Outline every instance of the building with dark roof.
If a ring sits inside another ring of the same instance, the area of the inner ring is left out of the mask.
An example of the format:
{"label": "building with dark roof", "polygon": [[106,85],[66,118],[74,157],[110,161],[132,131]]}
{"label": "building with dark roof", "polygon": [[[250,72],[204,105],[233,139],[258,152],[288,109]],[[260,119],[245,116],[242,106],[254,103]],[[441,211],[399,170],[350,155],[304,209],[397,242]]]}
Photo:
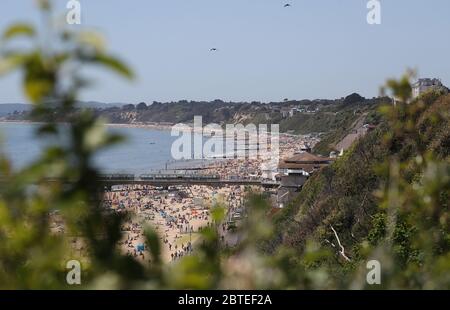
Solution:
{"label": "building with dark roof", "polygon": [[335,160],[332,158],[321,157],[307,152],[297,154],[289,158],[282,160],[279,164],[278,170],[279,174],[284,175],[302,175],[309,176],[315,171],[323,167],[328,165]]}

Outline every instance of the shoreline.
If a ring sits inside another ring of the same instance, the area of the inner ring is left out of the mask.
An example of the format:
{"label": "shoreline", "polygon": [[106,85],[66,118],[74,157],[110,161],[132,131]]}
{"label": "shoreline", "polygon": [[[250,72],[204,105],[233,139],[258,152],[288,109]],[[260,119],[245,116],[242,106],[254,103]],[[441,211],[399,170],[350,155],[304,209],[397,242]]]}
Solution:
{"label": "shoreline", "polygon": [[[197,130],[195,130],[191,125],[193,124],[170,124],[170,125],[162,123],[107,123],[103,124],[107,127],[116,128],[135,128],[150,129],[162,131],[172,131],[176,125],[183,125],[189,127],[189,129],[185,128],[178,127],[176,130],[179,132],[186,132],[201,133]],[[0,124],[42,124],[45,122],[41,122],[26,120],[10,120],[0,119]],[[306,135],[288,133],[284,132],[280,132],[278,135],[288,137],[303,137]],[[202,131],[203,135],[207,135],[211,136],[212,133],[214,133],[214,130],[206,130],[205,127],[202,127]],[[226,134],[226,129],[223,129],[223,134]],[[268,132],[268,136],[270,136],[270,132]],[[65,124],[63,121],[61,124]]]}
{"label": "shoreline", "polygon": [[[167,166],[168,170],[206,170],[210,169],[217,163],[225,161],[230,159],[216,158],[204,158],[202,159],[191,159],[175,160],[171,159],[167,161]],[[116,128],[139,128],[169,132],[171,131],[171,126],[164,125],[150,124],[129,124],[109,123],[105,123],[105,127]],[[40,122],[27,120],[8,120],[0,119],[0,124],[15,124],[19,125],[24,124],[35,125],[44,124],[44,122]],[[159,168],[155,168],[151,170],[158,171],[165,170],[164,165]],[[120,173],[120,171],[103,171],[106,173]]]}
{"label": "shoreline", "polygon": [[[104,125],[108,127],[112,127],[133,128],[147,128],[151,129],[160,130],[170,131],[172,126],[159,124],[147,124],[127,123],[105,123]],[[10,120],[0,119],[0,124],[42,124],[45,122],[41,122],[26,120]],[[66,122],[60,122],[60,124],[66,124]]]}

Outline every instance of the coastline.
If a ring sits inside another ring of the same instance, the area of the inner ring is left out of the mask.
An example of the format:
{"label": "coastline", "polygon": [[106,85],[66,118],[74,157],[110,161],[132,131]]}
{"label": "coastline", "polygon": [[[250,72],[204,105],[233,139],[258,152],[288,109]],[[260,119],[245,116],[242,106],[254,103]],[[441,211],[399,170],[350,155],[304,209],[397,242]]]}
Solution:
{"label": "coastline", "polygon": [[[203,135],[211,135],[215,130],[208,130],[204,127],[202,128],[202,132],[193,129],[192,124],[178,124],[156,123],[105,123],[105,126],[113,128],[136,128],[149,129],[163,131],[171,131],[177,125],[183,125],[187,127],[183,127],[179,126],[177,129],[178,132],[185,132],[203,133]],[[0,124],[43,124],[43,122],[32,121],[28,120],[8,120],[0,118]],[[302,137],[305,135],[279,132],[280,136],[291,137]],[[224,134],[226,131],[224,128],[223,130]],[[268,132],[269,137],[271,132]],[[65,124],[62,121],[61,124]]]}
{"label": "coastline", "polygon": [[[105,126],[110,127],[134,128],[145,128],[159,130],[170,131],[172,126],[160,124],[156,124],[126,123],[105,123]],[[26,120],[12,120],[0,119],[0,124],[42,124],[45,122],[41,122]],[[61,122],[62,125],[65,122]]]}
{"label": "coastline", "polygon": [[1,119],[0,117],[0,124],[3,123],[20,124],[42,124],[45,122],[40,122],[25,120],[9,120]]}
{"label": "coastline", "polygon": [[120,128],[137,128],[150,129],[164,131],[171,131],[172,129],[172,125],[157,124],[153,124],[133,123],[105,123],[105,126],[115,128],[113,127]]}
{"label": "coastline", "polygon": [[[170,170],[205,170],[209,169],[216,164],[224,161],[229,159],[215,158],[205,158],[203,159],[198,159],[176,160],[171,159],[167,161],[167,168]],[[153,124],[127,124],[109,123],[105,123],[105,126],[111,128],[139,128],[169,132],[171,131],[172,127],[167,125]],[[37,125],[44,124],[44,122],[40,122],[27,120],[10,120],[0,119],[0,127],[2,124],[23,125]],[[163,170],[165,169],[164,165],[159,168],[154,168],[155,171]],[[62,121],[61,124],[65,124]],[[116,173],[115,171],[110,173]]]}

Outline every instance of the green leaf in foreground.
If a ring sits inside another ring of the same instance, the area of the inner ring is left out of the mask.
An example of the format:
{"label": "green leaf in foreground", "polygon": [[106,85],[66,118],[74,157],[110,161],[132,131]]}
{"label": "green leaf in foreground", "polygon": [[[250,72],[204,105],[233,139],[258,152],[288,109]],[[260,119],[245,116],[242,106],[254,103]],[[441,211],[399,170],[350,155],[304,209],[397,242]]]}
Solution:
{"label": "green leaf in foreground", "polygon": [[132,71],[120,60],[119,59],[109,55],[101,54],[98,53],[94,55],[95,56],[84,58],[83,60],[101,65],[104,67],[109,69],[129,79],[133,79],[134,75]]}
{"label": "green leaf in foreground", "polygon": [[22,36],[32,37],[35,35],[35,31],[33,27],[32,26],[25,23],[18,23],[13,25],[6,29],[6,30],[3,34],[2,39],[5,40],[11,39],[15,37]]}

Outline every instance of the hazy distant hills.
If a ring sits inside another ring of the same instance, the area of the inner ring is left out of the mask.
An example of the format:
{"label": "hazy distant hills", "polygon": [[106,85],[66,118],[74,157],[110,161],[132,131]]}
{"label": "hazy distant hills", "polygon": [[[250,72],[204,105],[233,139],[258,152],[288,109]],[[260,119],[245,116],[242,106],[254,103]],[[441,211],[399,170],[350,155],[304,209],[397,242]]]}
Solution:
{"label": "hazy distant hills", "polygon": [[[354,93],[338,99],[292,100],[286,99],[281,102],[262,103],[258,102],[225,102],[219,99],[212,101],[191,101],[183,100],[176,102],[153,102],[149,105],[144,102],[136,104],[90,102],[79,102],[79,106],[95,109],[95,114],[104,117],[109,123],[124,124],[141,124],[160,123],[171,124],[182,123],[189,124],[193,122],[195,116],[202,115],[203,124],[215,123],[220,125],[229,124],[279,124],[280,131],[298,134],[317,134],[321,136],[321,142],[313,149],[317,153],[326,155],[355,128],[355,124],[363,124],[376,122],[376,112],[380,104],[390,102],[388,98],[374,98],[368,99]],[[28,120],[29,116],[27,112],[29,105],[0,105],[0,116],[9,120]],[[56,121],[64,121],[64,116]]]}
{"label": "hazy distant hills", "polygon": [[[0,104],[0,117],[5,116],[9,114],[13,114],[15,112],[23,112],[28,111],[31,109],[31,105],[27,104],[17,103],[3,103],[5,104]],[[86,107],[100,109],[105,109],[115,107],[120,107],[124,105],[126,103],[107,103],[92,101],[82,102],[84,101],[80,101],[79,100],[78,105],[82,107]]]}
{"label": "hazy distant hills", "polygon": [[105,109],[115,107],[120,107],[126,104],[127,103],[107,103],[92,101],[82,102],[84,101],[78,101],[77,104],[82,107],[94,108],[99,109]]}
{"label": "hazy distant hills", "polygon": [[0,116],[5,116],[9,114],[14,113],[15,111],[19,112],[28,111],[30,110],[31,106],[27,104],[17,104],[13,103],[11,104],[0,104]]}

